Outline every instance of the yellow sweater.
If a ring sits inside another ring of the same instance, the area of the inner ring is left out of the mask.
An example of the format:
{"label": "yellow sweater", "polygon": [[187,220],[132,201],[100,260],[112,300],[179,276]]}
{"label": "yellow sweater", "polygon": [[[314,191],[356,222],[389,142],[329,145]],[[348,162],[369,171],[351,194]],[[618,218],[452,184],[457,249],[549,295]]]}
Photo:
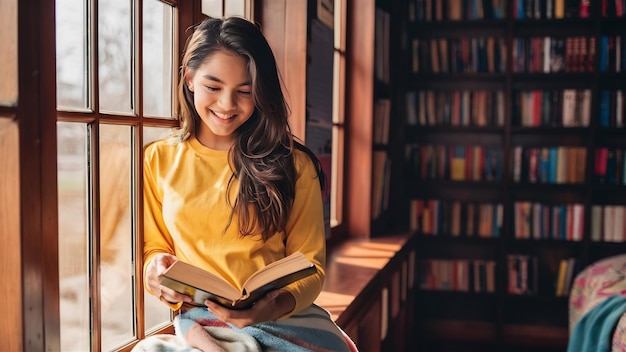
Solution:
{"label": "yellow sweater", "polygon": [[[239,289],[251,274],[270,263],[297,251],[303,252],[317,267],[318,273],[285,287],[295,297],[296,307],[286,317],[298,312],[312,304],[320,292],[324,281],[326,252],[324,230],[322,195],[318,178],[313,164],[304,152],[295,151],[298,176],[294,204],[287,226],[286,233],[277,233],[264,243],[259,235],[244,237],[239,236],[236,215],[225,234],[223,231],[231,210],[227,203],[225,190],[232,172],[228,163],[228,152],[210,149],[204,146],[192,136],[187,141],[173,145],[163,141],[158,141],[146,147],[144,165],[144,274],[146,266],[154,256],[160,253],[171,253],[180,260],[190,263],[221,276]],[[236,182],[230,195],[232,200],[238,187]]]}

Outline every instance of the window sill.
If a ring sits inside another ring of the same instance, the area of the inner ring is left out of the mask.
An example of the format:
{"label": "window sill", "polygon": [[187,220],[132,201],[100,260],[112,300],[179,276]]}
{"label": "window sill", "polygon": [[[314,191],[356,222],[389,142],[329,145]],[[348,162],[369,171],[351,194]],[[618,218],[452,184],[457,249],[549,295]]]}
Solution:
{"label": "window sill", "polygon": [[366,239],[349,239],[336,243],[329,247],[327,252],[326,275],[324,286],[315,303],[329,311],[333,319],[339,326],[344,327],[357,318],[359,313],[372,297],[379,297],[386,275],[400,267],[404,256],[399,254],[411,250],[411,241],[413,237],[409,234],[400,234]]}

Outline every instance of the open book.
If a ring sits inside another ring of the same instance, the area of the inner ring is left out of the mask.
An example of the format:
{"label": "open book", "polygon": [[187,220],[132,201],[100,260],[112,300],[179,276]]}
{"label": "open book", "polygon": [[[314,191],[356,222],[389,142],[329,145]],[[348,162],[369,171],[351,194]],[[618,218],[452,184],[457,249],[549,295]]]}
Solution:
{"label": "open book", "polygon": [[253,305],[256,301],[272,290],[277,289],[317,272],[315,265],[299,251],[270,264],[254,273],[243,283],[243,292],[237,289],[220,277],[190,264],[180,261],[175,262],[160,276],[161,284],[178,292],[192,297],[195,303],[199,305],[204,305],[205,300],[211,300],[231,309],[246,309]]}

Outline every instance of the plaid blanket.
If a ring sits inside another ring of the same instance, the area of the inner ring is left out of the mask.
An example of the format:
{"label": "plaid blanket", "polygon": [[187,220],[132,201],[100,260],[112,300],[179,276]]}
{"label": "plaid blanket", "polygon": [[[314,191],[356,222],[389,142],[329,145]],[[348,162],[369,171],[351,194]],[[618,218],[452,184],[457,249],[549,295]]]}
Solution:
{"label": "plaid blanket", "polygon": [[232,351],[255,352],[292,351],[306,351],[333,352],[337,351],[358,352],[356,346],[348,336],[332,321],[328,312],[320,307],[314,305],[284,320],[260,323],[240,329],[219,320],[205,308],[195,308],[180,314],[175,319],[174,324],[176,335],[156,335],[148,337],[141,341],[133,348],[132,352],[157,351],[163,352]]}

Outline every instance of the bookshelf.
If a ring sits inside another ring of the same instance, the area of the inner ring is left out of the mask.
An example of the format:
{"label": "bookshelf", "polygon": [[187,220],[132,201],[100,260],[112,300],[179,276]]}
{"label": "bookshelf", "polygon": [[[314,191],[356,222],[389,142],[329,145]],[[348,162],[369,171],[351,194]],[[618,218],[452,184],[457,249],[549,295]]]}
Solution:
{"label": "bookshelf", "polygon": [[417,234],[418,288],[415,301],[416,331],[420,345],[476,344],[487,350],[499,350],[521,346],[562,349],[567,345],[567,290],[573,276],[589,263],[626,250],[626,232],[623,219],[626,206],[626,129],[623,96],[626,85],[626,22],[624,1],[497,0],[477,1],[405,0],[393,26],[401,28],[399,52],[403,55],[401,70],[409,74],[395,74],[391,95],[402,118],[392,118],[392,130],[400,130],[401,152],[394,151],[391,156],[404,155],[402,167],[390,171],[401,173],[392,201],[406,210],[400,222]]}

